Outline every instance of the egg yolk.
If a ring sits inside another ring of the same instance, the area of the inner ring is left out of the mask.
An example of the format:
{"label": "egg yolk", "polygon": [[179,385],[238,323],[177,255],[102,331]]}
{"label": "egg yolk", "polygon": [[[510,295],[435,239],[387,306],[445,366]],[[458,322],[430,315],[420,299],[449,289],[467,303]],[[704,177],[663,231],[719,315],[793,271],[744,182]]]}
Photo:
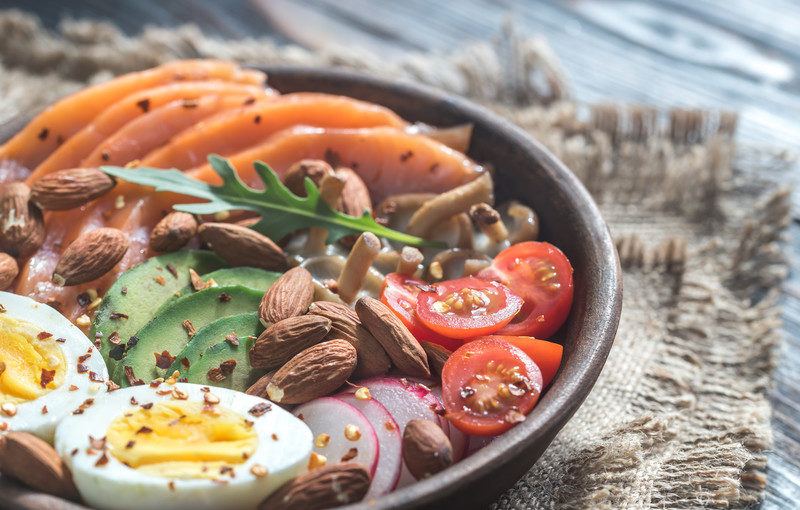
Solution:
{"label": "egg yolk", "polygon": [[63,382],[66,369],[65,357],[55,337],[45,332],[40,328],[28,322],[15,319],[0,314],[0,403],[10,403],[17,404],[34,400],[60,386]]}
{"label": "egg yolk", "polygon": [[239,414],[216,405],[213,410],[204,409],[203,404],[191,402],[169,401],[154,404],[150,409],[140,407],[115,418],[107,430],[107,443],[110,447],[110,453],[120,461],[130,467],[151,475],[180,479],[193,478],[224,478],[232,466],[242,463],[254,453],[258,444],[258,438],[249,421]]}

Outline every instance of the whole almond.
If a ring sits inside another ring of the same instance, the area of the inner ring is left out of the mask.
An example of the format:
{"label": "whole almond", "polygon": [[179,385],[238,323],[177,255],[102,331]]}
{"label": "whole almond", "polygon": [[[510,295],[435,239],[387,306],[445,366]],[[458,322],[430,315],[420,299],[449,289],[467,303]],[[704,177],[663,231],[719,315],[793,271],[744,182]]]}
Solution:
{"label": "whole almond", "polygon": [[389,356],[395,366],[404,374],[415,377],[430,378],[430,372],[426,353],[413,335],[397,316],[382,302],[370,297],[363,297],[356,302],[355,310],[363,325],[378,341]]}
{"label": "whole almond", "polygon": [[198,229],[201,239],[210,246],[213,251],[232,266],[246,266],[278,271],[285,270],[288,266],[288,260],[283,250],[267,237],[249,228],[234,224],[224,223],[203,223]]}
{"label": "whole almond", "polygon": [[109,272],[123,257],[129,248],[129,241],[126,233],[114,228],[99,228],[82,234],[72,242],[62,254],[53,275],[53,281],[60,285],[70,286],[82,284],[96,279]]}
{"label": "whole almond", "polygon": [[151,233],[149,244],[152,249],[159,252],[170,252],[175,251],[185,246],[197,233],[198,224],[194,216],[184,212],[175,211],[168,214],[156,224]]}
{"label": "whole almond", "polygon": [[439,425],[430,420],[414,419],[407,423],[403,434],[402,449],[404,460],[409,471],[416,479],[421,480],[439,472],[453,464],[453,450],[450,440]]}
{"label": "whole almond", "polygon": [[304,180],[307,176],[318,188],[324,176],[334,174],[334,170],[327,162],[320,160],[307,159],[296,162],[289,168],[284,177],[284,183],[288,189],[298,196],[306,196]]}
{"label": "whole almond", "polygon": [[8,254],[0,252],[0,290],[5,290],[10,287],[14,280],[17,276],[19,271],[18,265],[15,259]]}
{"label": "whole almond", "polygon": [[371,482],[368,471],[361,465],[353,463],[340,463],[324,466],[301,475],[286,483],[282,486],[260,505],[259,510],[322,510],[342,506],[360,501],[365,497]]}
{"label": "whole almond", "polygon": [[47,210],[66,210],[76,208],[106,193],[115,186],[115,179],[96,168],[74,168],[53,172],[38,179],[32,186],[31,199],[41,208]]}
{"label": "whole almond", "polygon": [[313,299],[314,291],[313,278],[310,272],[304,268],[298,266],[289,270],[274,282],[264,295],[259,307],[259,314],[263,323],[275,323],[288,318],[304,314]]}
{"label": "whole almond", "polygon": [[262,376],[245,391],[245,393],[250,395],[257,396],[268,399],[266,389],[269,383],[274,375],[275,371],[272,371],[267,373]]}
{"label": "whole almond", "polygon": [[308,313],[328,318],[331,322],[331,329],[326,339],[342,339],[347,341],[357,350],[357,364],[353,375],[358,379],[372,377],[385,374],[391,367],[391,361],[383,348],[369,331],[363,327],[355,311],[348,306],[341,303],[322,301],[316,301],[309,306]]}
{"label": "whole almond", "polygon": [[355,368],[357,355],[355,348],[344,340],[338,339],[321,343],[306,349],[295,356],[274,374],[266,389],[269,399],[277,403],[286,404],[299,404],[307,402],[315,398],[330,394],[346,382]]}
{"label": "whole almond", "polygon": [[422,341],[420,343],[426,353],[429,365],[434,373],[441,377],[442,370],[444,365],[449,358],[452,352],[441,345],[430,342]]}
{"label": "whole almond", "polygon": [[45,234],[45,228],[41,210],[30,200],[31,191],[28,186],[20,182],[0,184],[0,250],[16,257],[28,257],[40,248],[44,240]]}
{"label": "whole almond", "polygon": [[331,321],[324,317],[312,315],[303,315],[288,318],[270,325],[258,338],[255,342],[249,353],[251,364],[254,368],[273,369],[280,367],[293,357],[305,349],[321,341],[327,335],[331,328]]}
{"label": "whole almond", "polygon": [[359,217],[363,215],[365,211],[371,211],[373,206],[372,201],[367,186],[358,174],[349,168],[340,168],[336,170],[336,175],[344,180],[344,185],[340,200],[340,208],[342,212],[349,215]]}
{"label": "whole almond", "polygon": [[35,490],[63,498],[75,500],[79,497],[68,468],[51,445],[43,440],[31,434],[23,432],[8,432],[0,442],[0,471],[3,475],[17,480]]}

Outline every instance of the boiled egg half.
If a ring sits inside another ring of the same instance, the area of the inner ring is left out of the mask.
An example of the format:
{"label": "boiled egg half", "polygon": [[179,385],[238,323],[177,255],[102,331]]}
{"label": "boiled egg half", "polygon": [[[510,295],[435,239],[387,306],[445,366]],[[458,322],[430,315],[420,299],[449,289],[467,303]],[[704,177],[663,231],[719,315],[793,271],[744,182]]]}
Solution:
{"label": "boiled egg half", "polygon": [[50,306],[39,303],[27,297],[0,291],[0,430],[12,430],[32,433],[51,443],[55,427],[64,416],[79,412],[83,403],[94,398],[106,390],[105,382],[108,378],[105,364],[100,354],[81,330]]}
{"label": "boiled egg half", "polygon": [[253,509],[280,485],[306,471],[312,447],[312,433],[306,425],[289,413],[263,399],[228,389],[168,381],[131,387],[110,392],[78,415],[70,415],[58,426],[54,447],[69,466],[80,494],[89,505],[102,510],[121,509]]}

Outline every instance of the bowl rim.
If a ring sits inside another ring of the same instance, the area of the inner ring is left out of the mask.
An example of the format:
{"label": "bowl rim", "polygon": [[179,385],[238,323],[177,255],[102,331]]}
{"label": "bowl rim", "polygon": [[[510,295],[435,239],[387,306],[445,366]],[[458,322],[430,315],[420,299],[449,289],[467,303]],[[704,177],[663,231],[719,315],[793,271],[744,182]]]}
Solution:
{"label": "bowl rim", "polygon": [[[519,127],[489,110],[465,98],[429,86],[403,81],[391,81],[355,71],[336,68],[281,66],[256,66],[267,73],[268,79],[301,75],[308,79],[364,86],[422,100],[428,103],[443,104],[465,116],[474,119],[490,130],[504,134],[512,143],[538,162],[549,179],[562,188],[570,188],[570,194],[578,202],[577,209],[594,241],[593,250],[600,259],[610,261],[593,280],[599,281],[600,287],[590,294],[602,294],[608,298],[597,300],[595,314],[607,318],[591,330],[597,341],[588,355],[588,360],[576,376],[568,380],[559,381],[558,374],[551,387],[527,419],[493,441],[491,446],[480,450],[455,464],[459,469],[447,469],[431,477],[372,500],[367,500],[345,507],[349,509],[383,509],[410,508],[440,504],[455,492],[469,485],[478,483],[505,464],[511,463],[515,453],[532,448],[535,443],[542,441],[550,442],[583,402],[593,387],[604,365],[614,341],[622,306],[622,276],[618,255],[608,228],[595,202],[578,178],[540,142]],[[553,387],[558,389],[562,405],[541,405],[552,392]]]}

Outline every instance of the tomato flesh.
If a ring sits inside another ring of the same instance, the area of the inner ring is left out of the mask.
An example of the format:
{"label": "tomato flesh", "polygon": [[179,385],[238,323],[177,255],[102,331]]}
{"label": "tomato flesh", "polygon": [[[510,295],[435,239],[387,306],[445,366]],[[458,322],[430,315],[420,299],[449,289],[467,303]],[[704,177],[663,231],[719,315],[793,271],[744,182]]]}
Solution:
{"label": "tomato flesh", "polygon": [[447,419],[462,432],[472,435],[489,436],[501,434],[523,420],[537,403],[542,387],[542,375],[537,365],[525,352],[505,341],[492,338],[484,338],[466,343],[452,354],[443,367],[442,376],[442,396]]}
{"label": "tomato flesh", "polygon": [[430,286],[430,290],[420,292],[417,298],[416,311],[418,317],[428,328],[440,334],[451,338],[466,339],[489,334],[499,330],[509,323],[520,310],[523,303],[522,299],[500,283],[482,280],[474,277],[466,277],[437,283]]}
{"label": "tomato flesh", "polygon": [[396,273],[391,273],[386,276],[384,285],[381,295],[381,301],[388,306],[410,331],[418,341],[426,341],[438,344],[452,351],[461,346],[462,342],[439,334],[426,327],[416,315],[417,297],[422,289],[428,289],[427,283]]}
{"label": "tomato flesh", "polygon": [[554,334],[564,323],[569,313],[573,298],[573,269],[568,259],[557,247],[545,242],[524,242],[512,246],[504,250],[496,256],[491,266],[478,273],[479,278],[504,284],[525,301],[522,309],[513,320],[497,333],[502,335],[521,336],[532,336],[538,338],[547,338]]}
{"label": "tomato flesh", "polygon": [[526,336],[507,336],[496,335],[481,337],[484,339],[494,339],[507,342],[525,352],[534,362],[539,368],[541,372],[543,381],[543,387],[547,387],[552,381],[560,367],[563,354],[563,346],[557,343]]}

